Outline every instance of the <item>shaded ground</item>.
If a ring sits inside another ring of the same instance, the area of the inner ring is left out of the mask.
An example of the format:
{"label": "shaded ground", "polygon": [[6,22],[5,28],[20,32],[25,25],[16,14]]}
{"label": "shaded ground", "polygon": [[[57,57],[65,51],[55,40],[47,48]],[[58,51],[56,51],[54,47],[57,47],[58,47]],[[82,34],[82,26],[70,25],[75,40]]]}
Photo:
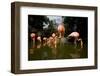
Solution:
{"label": "shaded ground", "polygon": [[74,59],[83,58],[87,58],[88,57],[87,54],[88,56],[87,52],[87,48],[84,44],[84,47],[81,49],[79,45],[78,45],[76,49],[73,44],[67,44],[61,45],[59,43],[57,48],[51,48],[47,46],[41,46],[40,48],[36,48],[30,47],[28,53],[28,60],[44,60],[59,59]]}

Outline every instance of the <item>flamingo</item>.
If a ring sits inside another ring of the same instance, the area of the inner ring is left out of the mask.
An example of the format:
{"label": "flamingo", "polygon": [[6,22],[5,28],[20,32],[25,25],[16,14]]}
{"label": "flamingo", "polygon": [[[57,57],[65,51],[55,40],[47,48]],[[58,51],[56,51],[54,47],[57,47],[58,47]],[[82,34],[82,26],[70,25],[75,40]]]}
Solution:
{"label": "flamingo", "polygon": [[77,32],[73,32],[71,33],[67,36],[68,40],[70,37],[76,38],[74,39],[75,49],[77,45],[77,41],[80,41],[81,45],[81,48],[83,48],[83,43],[82,38],[79,38],[80,34]]}
{"label": "flamingo", "polygon": [[63,37],[65,32],[65,29],[64,24],[60,24],[60,26],[59,24],[57,29],[59,34],[59,38]]}
{"label": "flamingo", "polygon": [[33,45],[35,45],[35,37],[36,37],[35,33],[31,33],[30,35],[33,42]]}

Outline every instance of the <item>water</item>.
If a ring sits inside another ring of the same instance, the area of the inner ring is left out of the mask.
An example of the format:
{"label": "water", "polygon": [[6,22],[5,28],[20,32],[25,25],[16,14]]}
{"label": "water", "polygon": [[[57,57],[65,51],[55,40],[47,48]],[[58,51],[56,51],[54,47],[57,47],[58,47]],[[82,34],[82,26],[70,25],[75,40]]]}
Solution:
{"label": "water", "polygon": [[75,45],[70,43],[68,44],[62,44],[64,45],[60,44],[57,44],[57,48],[53,47],[49,47],[48,45],[42,46],[44,45],[40,44],[34,47],[35,46],[31,46],[28,51],[28,60],[46,60],[61,59],[72,59],[87,58],[88,57],[87,54],[88,56],[87,52],[88,54],[87,48],[85,43],[83,49],[82,47],[81,49],[79,44],[76,48],[74,47]]}

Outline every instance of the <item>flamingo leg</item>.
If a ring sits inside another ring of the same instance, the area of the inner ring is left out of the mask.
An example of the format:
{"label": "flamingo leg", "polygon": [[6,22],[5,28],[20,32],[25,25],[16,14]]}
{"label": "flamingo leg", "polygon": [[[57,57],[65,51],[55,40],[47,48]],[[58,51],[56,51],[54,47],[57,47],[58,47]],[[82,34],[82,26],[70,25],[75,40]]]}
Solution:
{"label": "flamingo leg", "polygon": [[83,48],[83,42],[81,38],[81,48]]}
{"label": "flamingo leg", "polygon": [[74,43],[76,49],[77,46],[77,38],[75,38]]}

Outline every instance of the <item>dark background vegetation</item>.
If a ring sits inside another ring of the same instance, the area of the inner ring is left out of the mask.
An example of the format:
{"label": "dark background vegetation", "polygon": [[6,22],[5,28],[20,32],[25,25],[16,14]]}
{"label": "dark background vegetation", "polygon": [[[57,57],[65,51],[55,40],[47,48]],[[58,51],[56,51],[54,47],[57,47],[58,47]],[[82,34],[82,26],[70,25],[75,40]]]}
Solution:
{"label": "dark background vegetation", "polygon": [[[30,33],[34,32],[35,33],[43,37],[46,36],[47,37],[51,36],[52,33],[57,31],[54,27],[53,25],[57,25],[56,26],[58,25],[54,24],[55,23],[46,16],[42,15],[28,15],[28,31],[29,37],[28,35],[29,39],[29,42],[31,40],[30,37]],[[88,40],[87,42],[88,36],[88,18],[86,17],[73,17],[69,16],[71,17],[67,16],[62,16],[63,20],[64,18],[63,22],[66,30],[65,31],[65,36],[66,36],[72,32],[76,31],[80,33],[80,37],[82,38],[84,43],[87,44]],[[42,28],[46,25],[44,24],[50,24],[47,26],[49,27],[44,29]]]}

